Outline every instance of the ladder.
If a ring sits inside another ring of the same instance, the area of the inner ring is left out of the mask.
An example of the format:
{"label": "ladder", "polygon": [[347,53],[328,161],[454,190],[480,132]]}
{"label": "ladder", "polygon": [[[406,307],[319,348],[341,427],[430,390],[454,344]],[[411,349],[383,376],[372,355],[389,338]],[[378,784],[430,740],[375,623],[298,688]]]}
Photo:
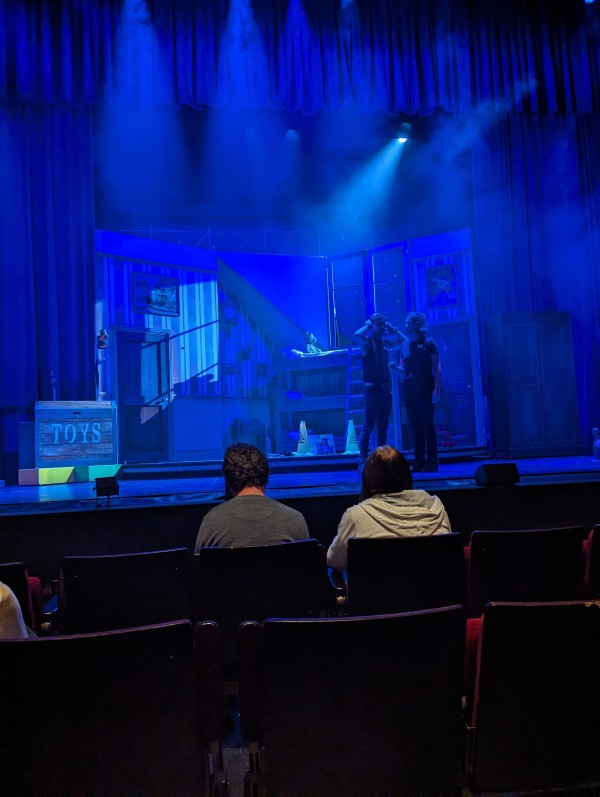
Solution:
{"label": "ladder", "polygon": [[359,348],[355,348],[350,345],[348,349],[347,368],[346,409],[346,430],[350,420],[354,421],[357,438],[360,438],[360,435],[364,421],[364,386],[362,368],[362,359]]}

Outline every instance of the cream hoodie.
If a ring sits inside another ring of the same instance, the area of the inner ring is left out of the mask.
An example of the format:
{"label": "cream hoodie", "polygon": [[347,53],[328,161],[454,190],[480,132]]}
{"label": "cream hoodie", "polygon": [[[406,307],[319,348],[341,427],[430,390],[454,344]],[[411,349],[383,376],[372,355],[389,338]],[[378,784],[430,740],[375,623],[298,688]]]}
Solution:
{"label": "cream hoodie", "polygon": [[399,493],[383,494],[376,495],[346,510],[339,525],[337,534],[328,550],[327,559],[329,566],[341,571],[347,568],[347,542],[352,536],[362,538],[424,536],[451,532],[450,523],[445,509],[438,496],[432,496],[423,490],[405,490]]}
{"label": "cream hoodie", "polygon": [[27,638],[28,636],[20,605],[11,589],[5,584],[0,582],[0,639]]}

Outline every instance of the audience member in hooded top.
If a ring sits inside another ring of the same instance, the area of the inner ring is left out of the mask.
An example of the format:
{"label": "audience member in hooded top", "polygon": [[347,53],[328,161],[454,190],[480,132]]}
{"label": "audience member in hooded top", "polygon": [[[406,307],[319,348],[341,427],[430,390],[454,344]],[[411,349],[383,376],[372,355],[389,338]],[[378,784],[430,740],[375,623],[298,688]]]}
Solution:
{"label": "audience member in hooded top", "polygon": [[29,635],[24,620],[20,605],[12,590],[5,583],[0,582],[0,639],[28,638]]}
{"label": "audience member in hooded top", "polygon": [[347,566],[347,540],[353,537],[393,537],[426,536],[451,532],[450,523],[445,509],[439,497],[429,495],[425,490],[414,490],[411,469],[405,457],[392,446],[382,446],[375,449],[366,461],[362,475],[362,489],[358,504],[346,510],[339,525],[337,534],[327,552],[328,565],[342,572]]}

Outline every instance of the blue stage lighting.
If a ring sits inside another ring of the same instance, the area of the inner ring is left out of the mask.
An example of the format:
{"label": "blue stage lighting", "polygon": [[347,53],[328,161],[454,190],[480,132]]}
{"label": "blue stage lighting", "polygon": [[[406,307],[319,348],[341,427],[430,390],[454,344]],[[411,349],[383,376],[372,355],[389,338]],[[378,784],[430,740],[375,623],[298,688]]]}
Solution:
{"label": "blue stage lighting", "polygon": [[587,4],[591,4],[595,2],[595,0],[585,0],[583,1]]}
{"label": "blue stage lighting", "polygon": [[404,122],[394,131],[396,135],[396,139],[399,143],[404,144],[408,140],[411,135],[412,131],[412,127],[410,123]]}

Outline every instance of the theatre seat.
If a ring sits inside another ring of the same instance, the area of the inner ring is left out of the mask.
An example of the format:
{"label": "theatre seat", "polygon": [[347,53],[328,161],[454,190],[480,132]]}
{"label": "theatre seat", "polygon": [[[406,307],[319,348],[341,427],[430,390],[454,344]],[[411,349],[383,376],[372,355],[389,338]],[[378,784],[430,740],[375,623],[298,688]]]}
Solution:
{"label": "theatre seat", "polygon": [[203,700],[211,683],[203,681],[203,674],[214,669],[218,630],[207,625],[202,636],[202,667],[195,663],[191,622],[183,621],[169,624],[111,632],[15,641],[0,641],[0,681],[3,690],[0,705],[0,793],[8,795],[57,797],[67,795],[178,797],[209,794],[208,734],[220,732],[221,715],[210,715],[218,701]]}
{"label": "theatre seat", "polygon": [[372,797],[378,795],[431,794],[450,792],[460,779],[464,748],[464,728],[461,716],[461,685],[465,622],[463,607],[454,606],[436,610],[396,615],[295,620],[273,619],[260,623],[244,623],[239,630],[241,731],[250,748],[249,793],[281,797]]}
{"label": "theatre seat", "polygon": [[469,559],[468,612],[470,617],[480,616],[486,604],[491,601],[551,601],[576,600],[582,597],[584,569],[583,549],[584,529],[578,526],[543,529],[488,531],[474,531],[471,536]]}
{"label": "theatre seat", "polygon": [[597,687],[600,668],[600,605],[582,602],[560,602],[539,604],[491,603],[485,610],[477,666],[476,687],[469,747],[469,784],[475,792],[513,792],[572,788],[600,782],[600,692]]}
{"label": "theatre seat", "polygon": [[186,548],[166,550],[107,556],[69,556],[64,559],[60,570],[57,627],[61,633],[85,633],[161,623],[191,618],[191,556]]}
{"label": "theatre seat", "polygon": [[593,527],[588,536],[586,543],[586,555],[584,585],[584,594],[586,598],[596,599],[600,598],[600,523]]}
{"label": "theatre seat", "polygon": [[216,620],[221,630],[223,664],[235,668],[236,659],[236,635],[239,624],[245,620],[263,620],[269,616],[290,617],[318,617],[324,603],[323,585],[326,580],[325,552],[315,539],[265,546],[237,548],[206,547],[193,557],[192,574],[192,617],[196,620]]}
{"label": "theatre seat", "polygon": [[345,610],[354,615],[393,613],[413,611],[455,604],[464,604],[466,597],[466,570],[462,538],[460,534],[443,534],[423,537],[389,538],[353,538],[348,541],[347,598]]}

